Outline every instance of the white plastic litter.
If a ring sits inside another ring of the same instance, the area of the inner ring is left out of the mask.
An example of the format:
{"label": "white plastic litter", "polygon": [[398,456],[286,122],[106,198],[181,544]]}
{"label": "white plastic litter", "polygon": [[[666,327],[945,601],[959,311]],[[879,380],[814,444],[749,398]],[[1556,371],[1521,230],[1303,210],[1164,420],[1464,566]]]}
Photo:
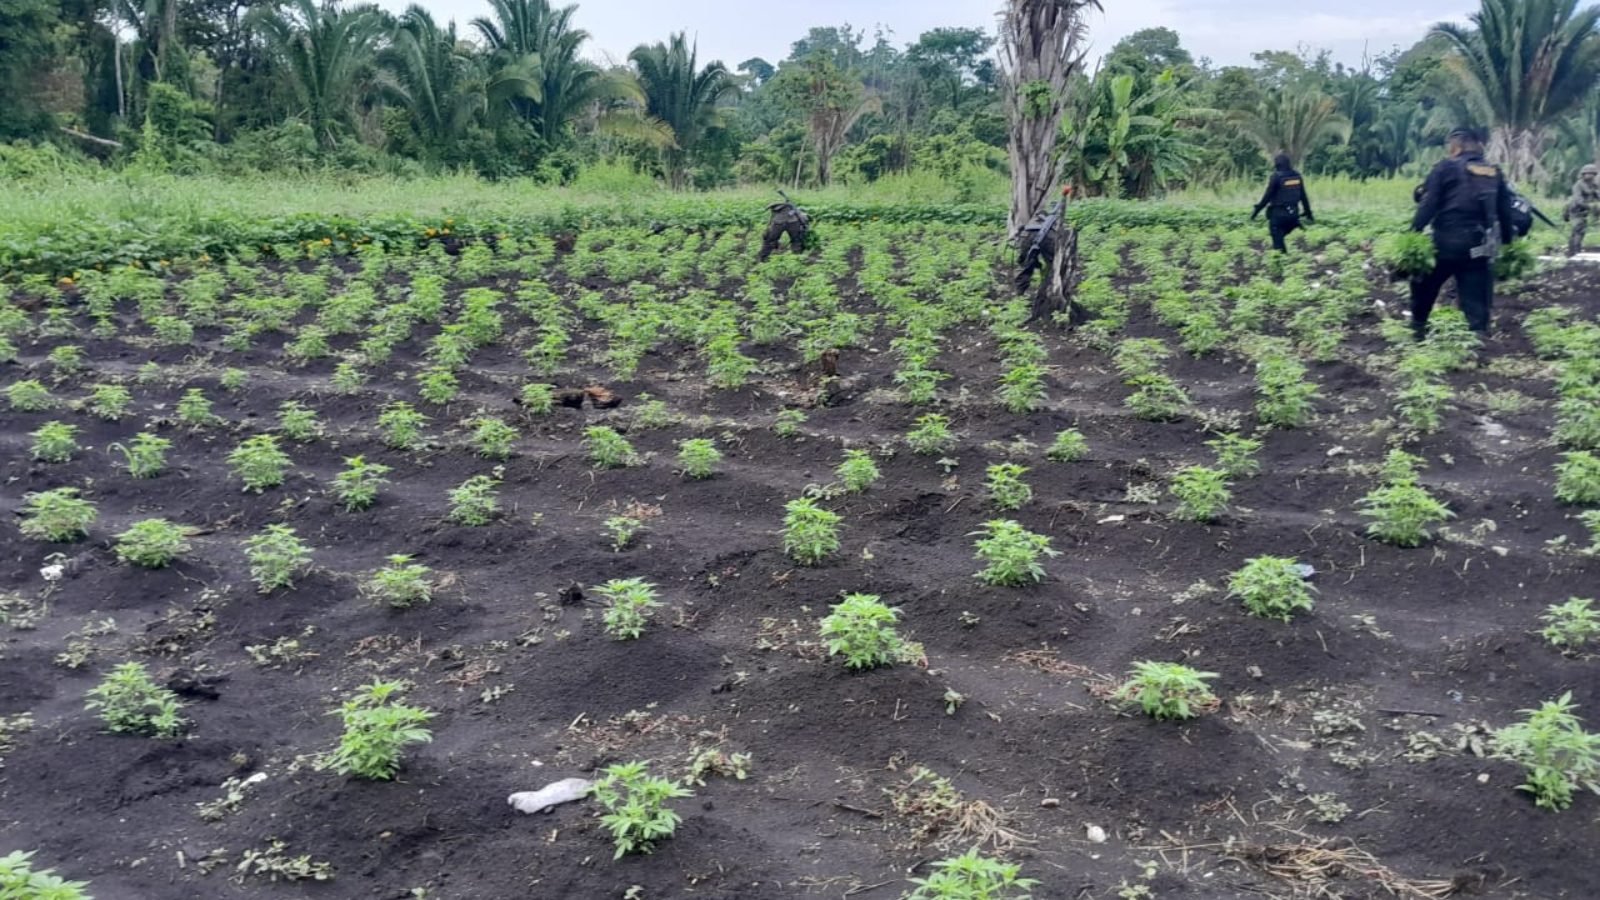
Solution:
{"label": "white plastic litter", "polygon": [[1106,830],[1100,826],[1092,824],[1085,824],[1086,839],[1092,843],[1105,843],[1108,837]]}
{"label": "white plastic litter", "polygon": [[531,814],[548,811],[559,805],[580,799],[587,795],[593,782],[580,778],[567,778],[550,784],[539,790],[513,793],[508,798],[509,804],[522,813]]}
{"label": "white plastic litter", "polygon": [[1296,571],[1303,580],[1307,580],[1315,576],[1316,572],[1314,566],[1307,564],[1295,564]]}
{"label": "white plastic litter", "polygon": [[40,575],[48,582],[54,582],[60,580],[64,573],[64,566],[60,564],[55,564],[44,567],[40,569]]}

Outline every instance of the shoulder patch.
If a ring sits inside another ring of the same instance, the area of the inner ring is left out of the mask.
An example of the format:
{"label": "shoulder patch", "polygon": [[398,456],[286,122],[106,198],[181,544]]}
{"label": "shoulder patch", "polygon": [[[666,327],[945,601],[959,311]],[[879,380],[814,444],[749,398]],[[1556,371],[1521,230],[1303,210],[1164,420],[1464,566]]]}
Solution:
{"label": "shoulder patch", "polygon": [[1300,186],[1303,181],[1299,178],[1293,178],[1289,179],[1285,179],[1281,184],[1286,187]]}
{"label": "shoulder patch", "polygon": [[1466,168],[1472,175],[1490,177],[1500,175],[1498,168],[1492,165],[1477,163],[1468,163]]}

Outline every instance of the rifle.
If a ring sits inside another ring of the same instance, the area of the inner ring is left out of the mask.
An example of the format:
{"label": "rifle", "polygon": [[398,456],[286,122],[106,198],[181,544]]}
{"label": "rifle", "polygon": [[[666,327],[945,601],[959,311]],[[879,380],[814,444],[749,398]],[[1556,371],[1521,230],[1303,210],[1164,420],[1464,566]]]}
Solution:
{"label": "rifle", "polygon": [[1032,243],[1023,256],[1021,263],[1022,271],[1030,275],[1044,251],[1046,242],[1054,230],[1062,214],[1066,200],[1064,196],[1055,202],[1047,212]]}

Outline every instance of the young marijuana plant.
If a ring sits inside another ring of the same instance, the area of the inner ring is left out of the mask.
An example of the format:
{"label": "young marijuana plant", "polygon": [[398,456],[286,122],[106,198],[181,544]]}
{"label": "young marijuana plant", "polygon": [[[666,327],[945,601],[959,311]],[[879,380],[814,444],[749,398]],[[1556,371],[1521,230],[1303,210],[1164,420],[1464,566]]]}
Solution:
{"label": "young marijuana plant", "polygon": [[1230,581],[1230,595],[1239,598],[1249,613],[1258,617],[1279,619],[1287,623],[1296,612],[1309,610],[1313,607],[1312,588],[1306,584],[1295,561],[1289,558],[1262,556],[1247,561],[1245,565],[1233,574]]}
{"label": "young marijuana plant", "polygon": [[1255,455],[1262,447],[1261,440],[1246,438],[1232,433],[1223,433],[1213,440],[1206,442],[1206,446],[1212,449],[1217,455],[1217,467],[1227,478],[1246,478],[1258,474],[1261,467]]}
{"label": "young marijuana plant", "polygon": [[115,553],[120,561],[147,568],[160,568],[168,566],[180,556],[191,549],[185,529],[160,518],[138,521],[116,537]]}
{"label": "young marijuana plant", "polygon": [[1495,730],[1494,737],[1496,755],[1525,767],[1527,781],[1518,788],[1532,793],[1539,808],[1555,811],[1564,810],[1572,804],[1574,789],[1586,789],[1600,794],[1600,734],[1585,733],[1573,711],[1576,707],[1569,691],[1557,700],[1547,701],[1537,710],[1523,710],[1526,721]]}
{"label": "young marijuana plant", "polygon": [[368,463],[362,455],[345,459],[346,468],[333,478],[334,492],[347,511],[360,511],[372,507],[381,486],[390,482],[385,476],[391,471],[390,467],[377,463]]}
{"label": "young marijuana plant", "polygon": [[268,488],[280,486],[285,480],[284,470],[292,463],[289,457],[281,451],[274,436],[264,434],[248,438],[229,454],[228,461],[235,473],[245,483],[245,490],[259,493]]}
{"label": "young marijuana plant", "polygon": [[1216,673],[1201,672],[1181,664],[1149,661],[1136,662],[1128,682],[1116,692],[1115,698],[1124,702],[1137,701],[1145,713],[1159,720],[1168,719],[1186,720],[1197,716],[1201,710],[1217,701],[1205,682],[1218,677]]}
{"label": "young marijuana plant", "polygon": [[638,457],[632,445],[620,434],[610,427],[602,426],[593,426],[585,430],[585,443],[589,451],[591,463],[597,468],[607,469],[628,467],[638,464]]}
{"label": "young marijuana plant", "polygon": [[20,412],[41,412],[49,409],[56,403],[54,398],[43,384],[36,380],[22,380],[14,383],[7,388],[6,393],[8,402],[12,410]]}
{"label": "young marijuana plant", "polygon": [[905,900],[1031,900],[1031,889],[1037,884],[1036,880],[1019,877],[1021,866],[979,854],[977,846],[963,854],[931,863],[935,872],[927,878],[914,878],[910,880],[915,887]]}
{"label": "young marijuana plant", "polygon": [[1021,477],[1027,473],[1028,469],[1022,465],[1011,463],[1003,463],[989,466],[986,473],[987,479],[986,486],[992,502],[996,508],[1008,511],[1019,509],[1031,501],[1033,497],[1032,489]]}
{"label": "young marijuana plant", "polygon": [[773,427],[774,433],[783,438],[792,438],[799,435],[801,426],[805,423],[807,417],[804,411],[797,409],[784,409],[777,414]]}
{"label": "young marijuana plant", "polygon": [[711,439],[695,438],[682,441],[679,446],[678,461],[684,475],[693,479],[706,479],[713,476],[717,465],[722,460],[722,455]]}
{"label": "young marijuana plant", "polygon": [[22,900],[93,900],[83,889],[88,886],[88,882],[68,881],[56,875],[53,869],[33,869],[29,863],[35,852],[14,851],[4,856],[0,856],[0,897]]}
{"label": "young marijuana plant", "polygon": [[1563,462],[1557,465],[1556,500],[1566,504],[1600,504],[1600,457],[1585,450],[1563,453]]}
{"label": "young marijuana plant", "polygon": [[547,383],[530,383],[523,386],[520,393],[520,404],[524,411],[531,415],[541,416],[550,414],[554,408],[554,386]]}
{"label": "young marijuana plant", "polygon": [[1198,466],[1189,466],[1177,472],[1170,487],[1171,492],[1180,502],[1173,512],[1175,518],[1196,522],[1211,522],[1223,513],[1231,499],[1231,494],[1225,474],[1219,470]]}
{"label": "young marijuana plant", "polygon": [[1429,527],[1454,517],[1453,512],[1413,481],[1407,480],[1389,484],[1375,489],[1359,500],[1360,514],[1373,519],[1367,530],[1369,535],[1380,541],[1404,548],[1418,547],[1430,537]]}
{"label": "young marijuana plant", "polygon": [[620,552],[629,546],[639,531],[643,530],[644,524],[642,519],[632,516],[621,515],[609,517],[603,521],[602,525],[611,540],[614,552]]}
{"label": "young marijuana plant", "polygon": [[1078,461],[1087,455],[1088,447],[1084,435],[1076,429],[1068,429],[1058,433],[1045,454],[1047,459],[1053,462],[1065,463]]}
{"label": "young marijuana plant", "polygon": [[472,441],[478,455],[483,458],[494,460],[504,460],[510,457],[514,443],[519,436],[517,430],[498,419],[485,417],[476,421]]}
{"label": "young marijuana plant", "polygon": [[291,440],[302,442],[308,442],[320,435],[322,428],[314,410],[294,400],[283,402],[279,409],[279,431]]}
{"label": "young marijuana plant", "polygon": [[1047,398],[1043,380],[1046,371],[1042,366],[1029,362],[1023,362],[1012,366],[1002,375],[999,396],[1001,403],[1008,411],[1019,414],[1032,412],[1040,407]]}
{"label": "young marijuana plant", "polygon": [[864,491],[880,478],[879,469],[867,450],[845,450],[845,459],[834,471],[847,492],[856,493]]}
{"label": "young marijuana plant", "polygon": [[58,488],[47,491],[30,494],[26,496],[19,527],[23,535],[34,540],[54,542],[73,542],[85,537],[90,526],[96,521],[98,514],[93,504],[79,497],[76,488]]}
{"label": "young marijuana plant", "polygon": [[435,367],[429,369],[418,377],[419,395],[423,400],[438,405],[445,405],[451,402],[459,393],[459,382],[453,372],[444,367]]}
{"label": "young marijuana plant", "polygon": [[677,813],[666,806],[667,801],[692,796],[688,789],[667,780],[651,776],[643,762],[630,762],[612,765],[603,770],[602,776],[590,787],[590,793],[606,811],[600,821],[611,833],[616,847],[615,860],[631,852],[651,852],[656,842],[672,836],[681,820]]}
{"label": "young marijuana plant", "polygon": [[432,733],[424,726],[435,714],[424,709],[397,703],[394,697],[405,689],[403,682],[374,682],[364,686],[330,714],[341,717],[344,730],[339,746],[324,760],[324,765],[338,773],[373,780],[391,780],[399,770],[402,751],[407,745],[432,741]]}
{"label": "young marijuana plant", "polygon": [[841,517],[834,512],[818,507],[812,498],[800,498],[787,503],[784,524],[784,544],[786,553],[793,559],[803,565],[816,565],[840,548],[838,529]]}
{"label": "young marijuana plant", "polygon": [[1045,571],[1039,560],[1040,555],[1051,557],[1061,554],[1049,547],[1049,538],[1026,530],[1021,524],[1011,520],[993,520],[985,524],[975,545],[976,558],[988,565],[975,576],[989,585],[1013,587],[1040,581],[1045,577]]}
{"label": "young marijuana plant", "polygon": [[955,446],[955,437],[950,433],[948,417],[938,414],[926,414],[916,419],[916,427],[907,433],[906,438],[907,443],[914,453],[921,455],[942,455]]}
{"label": "young marijuana plant", "polygon": [[221,418],[212,411],[212,403],[199,388],[189,388],[178,401],[176,411],[179,420],[195,430],[221,422]]}
{"label": "young marijuana plant", "polygon": [[496,490],[501,481],[491,476],[480,475],[469,478],[459,486],[449,492],[451,507],[449,519],[458,524],[470,526],[483,526],[489,524],[498,513],[499,507]]}
{"label": "young marijuana plant", "polygon": [[1565,651],[1576,651],[1593,639],[1600,636],[1600,611],[1594,608],[1592,599],[1574,597],[1562,604],[1551,605],[1540,619],[1546,624],[1539,634],[1553,645]]}
{"label": "young marijuana plant", "polygon": [[898,611],[883,604],[877,595],[855,593],[847,595],[820,624],[821,635],[826,642],[830,656],[844,655],[846,667],[857,670],[891,665],[899,659],[905,645],[895,628],[899,615]]}
{"label": "young marijuana plant", "polygon": [[395,554],[387,557],[387,565],[373,573],[366,584],[368,594],[392,607],[401,609],[431,602],[432,585],[429,579],[432,570],[428,566],[412,562],[412,557],[404,554]]}
{"label": "young marijuana plant", "polygon": [[181,731],[184,723],[178,714],[181,705],[177,695],[153,682],[143,663],[128,662],[119,666],[88,694],[86,706],[89,710],[99,710],[102,721],[111,732],[129,733],[166,738],[174,737]]}
{"label": "young marijuana plant", "polygon": [[283,524],[267,525],[261,533],[245,540],[245,550],[249,563],[251,576],[261,593],[268,593],[277,588],[292,587],[295,576],[310,564],[312,557],[310,549],[298,539],[293,528]]}
{"label": "young marijuana plant", "polygon": [[618,640],[632,640],[642,636],[651,610],[662,605],[656,598],[654,585],[637,578],[614,579],[593,588],[594,592],[605,600],[607,604],[602,619],[606,633]]}
{"label": "young marijuana plant", "polygon": [[419,448],[424,442],[422,428],[428,422],[428,418],[403,401],[397,401],[386,406],[377,419],[377,423],[384,444],[392,449],[407,451]]}
{"label": "young marijuana plant", "polygon": [[48,422],[30,435],[33,439],[32,454],[36,460],[51,463],[68,463],[78,448],[76,437],[78,430],[77,426],[61,422]]}
{"label": "young marijuana plant", "polygon": [[114,422],[119,421],[128,413],[132,400],[131,394],[124,386],[113,384],[95,386],[86,406],[92,414],[105,421]]}

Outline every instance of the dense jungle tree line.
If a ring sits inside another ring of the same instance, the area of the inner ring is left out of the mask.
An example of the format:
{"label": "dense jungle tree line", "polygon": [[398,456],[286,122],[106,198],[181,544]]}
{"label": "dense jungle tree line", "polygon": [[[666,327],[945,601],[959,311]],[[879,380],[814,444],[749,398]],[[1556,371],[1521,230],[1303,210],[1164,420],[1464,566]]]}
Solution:
{"label": "dense jungle tree line", "polygon": [[[176,172],[333,168],[394,173],[465,169],[490,177],[530,176],[559,182],[597,161],[626,162],[678,188],[754,183],[805,185],[869,181],[897,172],[925,172],[960,185],[1005,167],[1006,121],[992,23],[933,29],[906,43],[887,30],[819,26],[797,40],[784,60],[707,61],[681,33],[633,49],[624,60],[596,62],[579,6],[552,7],[547,0],[489,0],[470,22],[442,22],[419,6],[394,16],[370,5],[316,0],[0,0],[0,141],[49,142],[115,163]],[[1569,0],[1483,0],[1466,27],[1440,25],[1413,47],[1391,49],[1354,68],[1317,51],[1262,51],[1249,66],[1220,66],[1193,57],[1172,28],[1144,29],[1114,44],[1094,69],[1074,76],[1061,143],[1067,175],[1082,195],[1138,197],[1260,173],[1264,155],[1286,149],[1309,173],[1377,177],[1414,172],[1439,155],[1445,132],[1458,120],[1493,126],[1493,151],[1517,180],[1557,183],[1600,155],[1600,11]]]}

